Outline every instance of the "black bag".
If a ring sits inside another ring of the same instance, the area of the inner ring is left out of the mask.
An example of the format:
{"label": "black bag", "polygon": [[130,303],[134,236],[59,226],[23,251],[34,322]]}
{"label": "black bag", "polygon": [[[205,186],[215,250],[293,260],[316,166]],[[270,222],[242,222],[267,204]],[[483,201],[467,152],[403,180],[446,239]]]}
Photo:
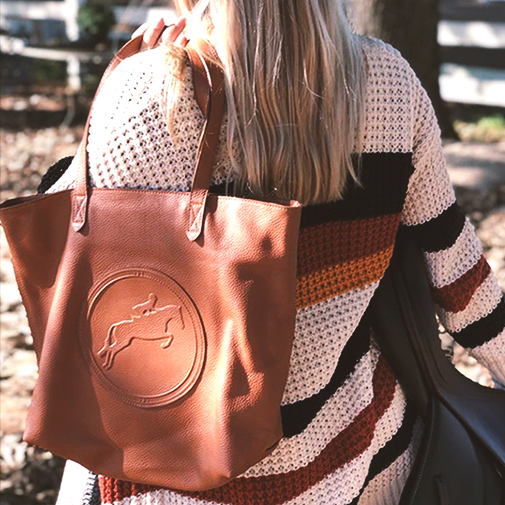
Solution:
{"label": "black bag", "polygon": [[417,408],[426,423],[422,442],[412,471],[400,500],[400,505],[505,505],[505,392],[481,386],[460,374],[445,356],[440,344],[438,327],[421,250],[407,231],[400,230],[392,261],[372,301],[370,309],[375,337],[384,355],[391,365],[408,398]]}

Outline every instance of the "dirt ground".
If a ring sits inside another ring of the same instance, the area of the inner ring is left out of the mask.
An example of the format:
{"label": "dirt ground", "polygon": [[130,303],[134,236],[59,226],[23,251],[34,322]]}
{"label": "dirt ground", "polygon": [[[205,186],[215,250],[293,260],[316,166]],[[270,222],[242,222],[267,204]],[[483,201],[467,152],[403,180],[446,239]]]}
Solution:
{"label": "dirt ground", "polygon": [[[0,308],[1,348],[0,415],[2,439],[0,451],[0,462],[2,505],[54,504],[63,462],[49,453],[28,446],[21,438],[26,412],[37,375],[37,369],[28,325],[15,282],[3,229],[0,236]],[[484,245],[485,254],[505,291],[505,141],[489,144],[457,142],[445,145],[445,150],[451,177],[456,186],[458,199],[473,222]],[[0,180],[1,200],[34,192],[45,169],[60,158],[75,153],[82,131],[81,127],[57,127],[31,131],[0,131]],[[449,336],[443,335],[443,344],[452,352],[454,361],[461,371],[482,384],[490,385],[490,375],[459,347],[454,345]]]}

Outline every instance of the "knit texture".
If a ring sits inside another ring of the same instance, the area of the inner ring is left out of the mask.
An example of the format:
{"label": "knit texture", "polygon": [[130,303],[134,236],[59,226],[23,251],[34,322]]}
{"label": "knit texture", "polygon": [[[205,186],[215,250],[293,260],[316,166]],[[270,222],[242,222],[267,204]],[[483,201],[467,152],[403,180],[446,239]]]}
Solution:
{"label": "knit texture", "polygon": [[[413,229],[425,252],[426,264],[441,321],[458,342],[469,348],[475,357],[489,368],[495,379],[505,384],[505,300],[482,255],[482,246],[456,203],[443,158],[440,133],[430,101],[407,62],[392,48],[378,40],[362,38],[368,73],[366,104],[367,119],[363,139],[361,186],[349,188],[343,200],[303,208],[298,251],[296,330],[289,374],[281,408],[284,437],[274,452],[238,478],[217,489],[195,493],[180,492],[99,476],[102,503],[121,505],[196,505],[213,504],[256,505],[290,504],[311,505],[389,505],[397,503],[415,456],[420,430],[417,420],[390,368],[372,339],[365,311],[389,263],[399,225]],[[89,141],[90,179],[92,186],[163,189],[187,191],[190,187],[203,119],[194,98],[190,70],[186,69],[174,130],[175,138],[170,134],[161,108],[164,54],[158,49],[133,56],[120,64],[102,90],[93,109]],[[225,123],[213,181],[214,185],[234,179],[225,146]],[[76,161],[50,190],[55,191],[74,186]]]}

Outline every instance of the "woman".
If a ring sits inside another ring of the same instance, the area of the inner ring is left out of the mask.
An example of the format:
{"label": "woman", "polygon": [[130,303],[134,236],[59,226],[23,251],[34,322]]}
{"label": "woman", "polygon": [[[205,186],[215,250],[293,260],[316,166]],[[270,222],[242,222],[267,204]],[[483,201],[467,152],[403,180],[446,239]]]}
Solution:
{"label": "woman", "polygon": [[[390,259],[399,225],[413,229],[422,245],[441,320],[449,332],[490,370],[497,382],[505,383],[504,297],[482,256],[482,247],[456,203],[443,160],[439,129],[428,97],[407,62],[393,48],[379,41],[351,34],[339,0],[260,1],[234,0],[176,0],[177,7],[187,20],[169,29],[165,42],[184,42],[196,35],[208,37],[217,50],[226,78],[227,120],[223,126],[213,184],[234,182],[234,191],[296,199],[304,204],[299,243],[296,329],[290,372],[282,404],[284,437],[274,453],[222,488],[187,494],[99,476],[101,503],[170,504],[384,504],[397,504],[413,462],[419,440],[420,426],[398,383],[370,335],[365,311]],[[191,73],[181,48],[169,43],[124,60],[101,90],[92,113],[89,146],[91,184],[95,186],[187,190],[190,185],[203,117],[194,99]],[[72,188],[77,164],[73,163],[50,191]],[[71,485],[64,479],[59,503],[71,503],[67,490]],[[154,26],[144,37],[150,43],[158,36],[162,26]],[[116,169],[118,159],[129,164],[128,172]]]}

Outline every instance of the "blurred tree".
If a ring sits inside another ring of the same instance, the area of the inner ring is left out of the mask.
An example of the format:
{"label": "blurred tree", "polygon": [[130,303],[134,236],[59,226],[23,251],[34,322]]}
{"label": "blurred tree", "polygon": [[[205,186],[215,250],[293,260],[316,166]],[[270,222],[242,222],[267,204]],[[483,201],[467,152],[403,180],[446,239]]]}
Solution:
{"label": "blurred tree", "polygon": [[78,25],[81,31],[85,33],[89,40],[94,44],[101,42],[105,42],[111,29],[116,23],[114,12],[110,4],[107,2],[95,0],[89,0],[80,7],[77,18]]}
{"label": "blurred tree", "polygon": [[444,138],[458,138],[450,119],[448,109],[441,97],[438,80],[440,68],[439,49],[437,39],[437,31],[439,19],[439,0],[348,0],[351,8],[350,16],[358,33],[379,38],[396,47],[409,62],[432,100]]}

